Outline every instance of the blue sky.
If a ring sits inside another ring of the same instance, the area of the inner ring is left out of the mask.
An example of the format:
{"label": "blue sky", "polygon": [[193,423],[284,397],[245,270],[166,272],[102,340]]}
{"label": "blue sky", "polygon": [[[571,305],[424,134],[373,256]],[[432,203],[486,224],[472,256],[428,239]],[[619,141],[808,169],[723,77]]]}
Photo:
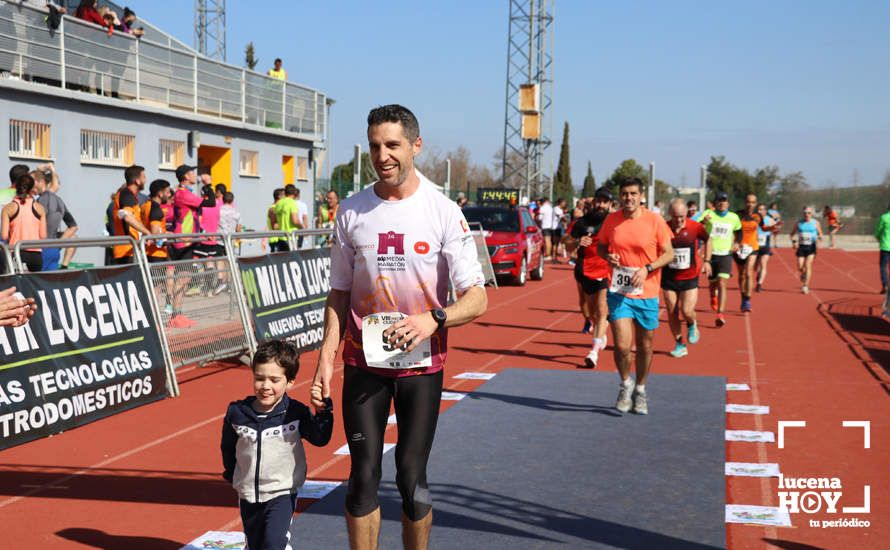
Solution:
{"label": "blue sky", "polygon": [[[885,26],[890,19],[890,1],[754,0],[743,2],[556,0],[554,26],[553,154],[557,156],[563,121],[569,121],[573,181],[580,186],[589,160],[599,181],[605,178],[625,158],[656,162],[657,176],[673,184],[697,182],[698,167],[714,155],[724,155],[732,163],[752,169],[769,164],[778,165],[783,173],[802,169],[813,186],[850,184],[856,169],[862,185],[879,183],[890,166],[890,39]],[[386,1],[227,0],[228,61],[241,66],[246,42],[253,40],[264,71],[275,57],[282,57],[291,80],[320,89],[336,100],[332,116],[334,162],[349,160],[353,143],[365,143],[365,117],[372,106],[395,102],[407,105],[417,114],[426,146],[447,152],[462,144],[472,151],[475,163],[488,163],[503,144],[508,0]],[[190,44],[193,40],[193,1],[129,0],[136,13]]]}

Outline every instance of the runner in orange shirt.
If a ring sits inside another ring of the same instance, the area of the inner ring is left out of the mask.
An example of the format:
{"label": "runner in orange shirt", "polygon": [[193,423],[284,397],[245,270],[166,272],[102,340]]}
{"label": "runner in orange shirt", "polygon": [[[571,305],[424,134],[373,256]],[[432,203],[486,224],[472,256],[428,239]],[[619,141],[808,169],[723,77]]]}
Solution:
{"label": "runner in orange shirt", "polygon": [[826,220],[827,224],[830,242],[830,248],[835,248],[835,236],[843,226],[839,221],[837,213],[832,208],[830,205],[825,205],[823,209],[823,218]]}
{"label": "runner in orange shirt", "polygon": [[[597,253],[610,264],[612,271],[607,300],[615,347],[615,359],[621,378],[620,389],[616,405],[617,411],[628,412],[633,404],[633,411],[638,414],[648,414],[648,408],[645,384],[651,365],[653,336],[658,323],[661,268],[673,261],[674,253],[671,243],[672,232],[663,218],[641,207],[643,184],[639,178],[630,178],[620,184],[619,193],[622,209],[608,216],[598,234]],[[636,327],[636,382],[630,378],[632,341],[634,337]]]}
{"label": "runner in orange shirt", "polygon": [[741,239],[738,249],[734,255],[739,275],[739,287],[741,295],[741,312],[751,312],[751,304],[750,297],[756,281],[755,268],[757,253],[759,248],[757,228],[766,229],[765,221],[757,211],[757,196],[750,192],[745,199],[745,208],[736,212],[741,222]]}

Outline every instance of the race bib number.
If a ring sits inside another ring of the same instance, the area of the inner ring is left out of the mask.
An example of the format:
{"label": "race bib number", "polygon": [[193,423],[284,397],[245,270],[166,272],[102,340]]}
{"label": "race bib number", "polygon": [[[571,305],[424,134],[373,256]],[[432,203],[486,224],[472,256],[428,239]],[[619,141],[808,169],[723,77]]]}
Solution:
{"label": "race bib number", "polygon": [[638,287],[633,286],[632,281],[634,275],[640,268],[627,267],[623,266],[613,268],[610,289],[611,292],[628,296],[637,296],[642,294],[643,290],[642,286]]}
{"label": "race bib number", "polygon": [[691,248],[686,247],[682,248],[674,248],[674,258],[668,266],[673,269],[678,270],[688,269],[691,265]]}
{"label": "race bib number", "polygon": [[807,232],[800,234],[800,246],[812,246],[814,243],[814,234]]}
{"label": "race bib number", "polygon": [[758,241],[758,245],[761,247],[767,246],[767,242],[769,235],[769,233],[758,233],[757,239]]}
{"label": "race bib number", "polygon": [[750,256],[754,250],[752,246],[746,244],[742,244],[739,249],[737,253],[738,258],[743,260]]}
{"label": "race bib number", "polygon": [[728,224],[722,223],[713,223],[711,233],[711,237],[718,239],[724,239],[729,237],[732,231],[732,226]]}
{"label": "race bib number", "polygon": [[401,348],[392,346],[383,336],[383,332],[397,322],[405,318],[405,314],[399,312],[370,314],[362,319],[362,341],[364,356],[368,366],[376,368],[399,369],[431,367],[432,363],[430,342],[427,338],[410,352],[405,352]]}

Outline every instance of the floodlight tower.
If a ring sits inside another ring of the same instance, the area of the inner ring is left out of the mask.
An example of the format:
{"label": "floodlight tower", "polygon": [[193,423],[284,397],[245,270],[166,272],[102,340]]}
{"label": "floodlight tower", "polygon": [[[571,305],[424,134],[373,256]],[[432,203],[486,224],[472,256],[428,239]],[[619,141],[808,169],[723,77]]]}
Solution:
{"label": "floodlight tower", "polygon": [[545,182],[549,181],[552,196],[552,158],[545,174],[545,158],[551,145],[552,123],[551,117],[552,93],[552,32],[554,0],[510,0],[507,62],[506,105],[502,167],[502,176],[505,186],[524,188],[526,196],[542,192]]}
{"label": "floodlight tower", "polygon": [[194,36],[195,46],[198,52],[210,58],[219,60],[226,61],[226,31],[225,0],[195,0],[195,32]]}

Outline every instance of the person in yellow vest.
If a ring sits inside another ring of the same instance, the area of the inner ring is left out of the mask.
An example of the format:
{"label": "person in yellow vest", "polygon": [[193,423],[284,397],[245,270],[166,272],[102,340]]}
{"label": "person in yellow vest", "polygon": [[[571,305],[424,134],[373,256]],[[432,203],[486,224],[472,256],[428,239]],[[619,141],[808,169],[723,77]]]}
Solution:
{"label": "person in yellow vest", "polygon": [[271,77],[282,81],[287,80],[287,73],[282,67],[282,61],[279,57],[274,60],[274,68],[269,70],[267,74]]}

